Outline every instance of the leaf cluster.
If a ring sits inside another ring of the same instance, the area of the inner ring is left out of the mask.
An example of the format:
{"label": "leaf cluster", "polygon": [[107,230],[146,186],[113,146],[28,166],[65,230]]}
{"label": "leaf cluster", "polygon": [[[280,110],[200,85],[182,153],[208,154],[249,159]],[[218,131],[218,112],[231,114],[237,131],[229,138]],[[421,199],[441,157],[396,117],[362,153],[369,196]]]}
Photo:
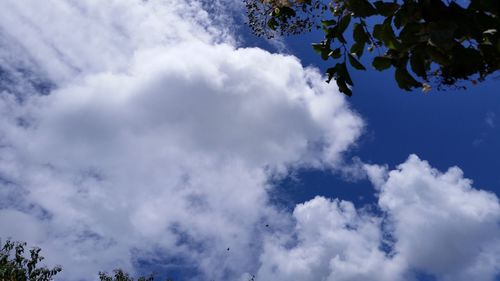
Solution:
{"label": "leaf cluster", "polygon": [[[367,56],[373,67],[380,71],[393,68],[397,84],[401,88],[408,91],[418,87],[427,92],[431,87],[431,83],[436,84],[438,89],[455,85],[460,81],[467,80],[475,84],[500,69],[500,0],[471,0],[466,7],[452,0],[395,0],[391,1],[355,0],[302,1],[296,0],[282,1],[246,0],[249,17],[253,13],[250,26],[258,36],[266,33],[259,30],[264,24],[267,29],[284,34],[298,34],[290,31],[289,26],[299,26],[292,31],[308,32],[313,25],[323,30],[324,38],[321,42],[312,44],[313,49],[325,60],[333,60],[333,66],[326,70],[328,81],[335,79],[340,91],[349,96],[352,94],[353,82],[348,69],[367,70],[360,60],[367,51],[373,53]],[[260,11],[266,14],[257,14],[257,10],[252,10],[251,3],[261,5]],[[274,9],[283,9],[282,4],[287,9],[286,13],[275,14]],[[307,18],[307,24],[303,24],[303,18]]]}
{"label": "leaf cluster", "polygon": [[34,248],[29,250],[29,255],[25,254],[26,243],[18,242],[14,242],[7,240],[0,250],[0,280],[4,281],[46,281],[53,280],[53,277],[62,270],[61,267],[48,268],[44,266],[40,266],[39,263],[44,259],[40,254],[41,248]]}
{"label": "leaf cluster", "polygon": [[[99,272],[99,280],[102,281],[134,281],[134,278],[132,277],[121,269],[114,269],[113,274],[109,274],[104,272]],[[146,277],[144,276],[138,278],[137,281],[154,281],[154,275],[152,274]],[[171,279],[167,279],[166,281],[172,281]]]}
{"label": "leaf cluster", "polygon": [[254,34],[270,39],[278,35],[300,34],[300,33],[312,31],[318,21],[327,8],[321,0],[297,0],[293,1],[287,0],[243,0],[247,10],[248,22]]}
{"label": "leaf cluster", "polygon": [[[26,242],[13,242],[8,240],[1,246],[0,253],[0,281],[51,281],[55,275],[63,270],[59,265],[51,269],[44,266],[40,266],[39,262],[45,259],[40,255],[41,249],[39,248],[34,248],[29,251],[30,255],[26,257],[25,252],[26,246]],[[135,281],[135,279],[121,269],[115,269],[111,275],[105,272],[99,272],[98,276],[100,281]],[[138,278],[137,281],[155,281],[154,274],[150,274],[149,276],[143,276]],[[255,276],[252,276],[248,281],[255,281]],[[164,281],[174,281],[169,278]]]}

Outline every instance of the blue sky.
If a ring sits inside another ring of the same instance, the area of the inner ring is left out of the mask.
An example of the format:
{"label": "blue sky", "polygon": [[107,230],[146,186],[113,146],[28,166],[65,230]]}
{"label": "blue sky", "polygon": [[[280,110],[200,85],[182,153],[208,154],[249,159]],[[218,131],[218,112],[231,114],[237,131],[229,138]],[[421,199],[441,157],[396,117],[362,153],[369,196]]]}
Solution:
{"label": "blue sky", "polygon": [[346,98],[321,75],[326,65],[311,49],[310,44],[322,36],[316,33],[284,39],[285,51],[276,50],[271,44],[251,36],[245,26],[234,27],[241,19],[243,8],[235,1],[161,0],[59,1],[1,0],[0,11],[8,11],[0,20],[0,238],[22,240],[42,248],[48,264],[61,264],[64,269],[58,280],[95,280],[98,272],[121,268],[135,275],[152,271],[181,280],[247,281],[254,275],[257,280],[400,281],[497,280],[500,272],[500,235],[499,116],[498,80],[491,80],[463,91],[409,93],[398,90],[390,72],[352,72],[356,84],[353,98]]}
{"label": "blue sky", "polygon": [[[369,163],[385,163],[393,167],[405,160],[410,153],[414,153],[427,160],[436,168],[444,170],[452,166],[457,166],[463,169],[466,177],[473,179],[476,186],[500,194],[500,176],[496,171],[500,165],[500,132],[498,125],[500,113],[499,78],[490,78],[484,83],[476,85],[465,82],[461,84],[468,88],[464,90],[448,89],[444,91],[433,90],[426,94],[419,91],[407,92],[398,88],[391,70],[380,72],[369,66],[367,71],[351,71],[355,83],[354,96],[348,99],[353,107],[367,121],[367,127],[363,137],[355,148],[348,155],[352,157],[358,157]],[[374,199],[368,181],[344,181],[338,175],[315,171],[308,171],[298,176],[303,179],[300,185],[306,188],[312,184],[315,192],[299,191],[295,200],[299,202],[312,197],[318,192],[330,196],[355,200],[361,196]],[[323,61],[310,47],[311,42],[320,41],[323,35],[320,30],[311,33],[284,38],[288,52],[300,58],[304,65],[313,65],[325,70],[333,61]],[[365,58],[365,64],[370,65]]]}

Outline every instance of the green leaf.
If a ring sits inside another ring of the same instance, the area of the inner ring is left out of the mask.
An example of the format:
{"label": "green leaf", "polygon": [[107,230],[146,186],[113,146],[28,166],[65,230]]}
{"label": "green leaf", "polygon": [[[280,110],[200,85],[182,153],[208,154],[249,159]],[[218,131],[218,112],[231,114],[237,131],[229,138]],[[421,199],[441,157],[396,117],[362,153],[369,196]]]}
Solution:
{"label": "green leaf", "polygon": [[409,73],[406,68],[402,67],[398,68],[397,67],[395,74],[395,78],[399,87],[402,89],[409,91],[413,88],[422,87],[422,83],[419,82],[412,77]]}
{"label": "green leaf", "polygon": [[361,70],[366,70],[366,69],[353,55],[349,54],[348,56],[350,64],[356,69]]}
{"label": "green leaf", "polygon": [[420,21],[421,17],[422,9],[420,4],[416,2],[410,1],[404,1],[404,4],[395,12],[394,17],[394,23],[395,27],[399,29],[400,28],[405,25],[409,23],[415,23]]}
{"label": "green leaf", "polygon": [[347,84],[348,84],[352,85],[352,81],[350,76],[347,70],[345,63],[337,63],[334,67],[328,68],[326,72],[328,77],[327,80],[328,84],[331,80],[335,78],[335,79],[340,91],[346,95],[351,97],[352,93],[352,92],[350,88],[349,88]]}
{"label": "green leaf", "polygon": [[328,49],[324,49],[324,50],[321,54],[321,58],[326,61],[327,60],[328,60],[330,52]]}
{"label": "green leaf", "polygon": [[444,54],[436,48],[431,46],[428,46],[426,49],[427,53],[430,55],[431,59],[441,65],[449,65],[451,62],[447,55]]}
{"label": "green leaf", "polygon": [[453,63],[446,69],[451,72],[456,77],[466,77],[475,73],[479,72],[483,66],[482,57],[480,52],[470,47],[466,48],[462,47],[460,48],[454,48],[451,54]]}
{"label": "green leaf", "polygon": [[347,83],[350,85],[353,85],[353,82],[348,71],[347,67],[345,62],[343,63],[339,63],[336,65],[338,77],[342,79]]}
{"label": "green leaf", "polygon": [[318,53],[321,54],[324,47],[322,46],[325,46],[321,43],[314,43],[312,44],[311,44],[313,49]]}
{"label": "green leaf", "polygon": [[346,44],[347,44],[347,42],[344,37],[343,34],[339,34],[338,33],[337,38],[341,43]]}
{"label": "green leaf", "polygon": [[357,17],[365,18],[373,15],[377,12],[376,10],[370,2],[366,0],[348,0],[350,1],[345,1],[349,8],[354,14]]}
{"label": "green leaf", "polygon": [[410,64],[413,72],[418,75],[418,76],[424,78],[425,80],[427,76],[426,74],[426,70],[424,58],[419,52],[412,52],[411,56],[410,57]]}
{"label": "green leaf", "polygon": [[323,28],[323,30],[325,34],[325,38],[328,39],[332,39],[336,37],[336,28],[334,27],[331,27],[327,28]]}
{"label": "green leaf", "polygon": [[395,34],[392,28],[391,21],[387,21],[382,25],[382,30],[381,39],[388,48],[391,49],[397,50],[401,48],[401,44],[396,40]]}
{"label": "green leaf", "polygon": [[287,17],[294,17],[296,16],[296,12],[292,8],[285,6],[284,6],[280,8],[281,12],[281,14],[285,15]]}
{"label": "green leaf", "polygon": [[384,24],[378,24],[374,25],[373,34],[374,37],[379,40],[383,42],[389,49],[393,49],[397,50],[401,48],[401,43],[397,40],[391,25],[391,19],[389,16],[384,22]]}
{"label": "green leaf", "polygon": [[337,71],[336,67],[331,67],[326,70],[327,76],[327,81],[325,82],[329,83],[330,83],[330,82],[335,76]]}
{"label": "green leaf", "polygon": [[336,80],[337,86],[338,84],[339,91],[346,95],[347,96],[352,96],[352,90],[349,88],[344,79],[339,78],[339,79]]}
{"label": "green leaf", "polygon": [[329,56],[335,59],[337,59],[341,57],[341,49],[339,48],[337,48],[333,50],[329,53]]}
{"label": "green leaf", "polygon": [[399,35],[400,40],[404,42],[409,43],[425,42],[428,40],[428,36],[426,33],[426,25],[418,23],[409,23],[404,26]]}
{"label": "green leaf", "polygon": [[323,60],[327,60],[329,58],[331,51],[331,50],[328,44],[324,42],[320,43],[314,43],[312,44],[312,48],[319,54]]}
{"label": "green leaf", "polygon": [[373,28],[373,36],[377,39],[382,40],[384,28],[384,25],[382,24],[375,24]]}
{"label": "green leaf", "polygon": [[356,42],[351,46],[350,53],[353,53],[357,55],[359,59],[362,56],[366,45],[365,43],[360,43]]}
{"label": "green leaf", "polygon": [[362,24],[358,23],[357,22],[354,26],[353,31],[353,37],[356,42],[361,43],[365,43],[367,42],[369,38],[364,29]]}
{"label": "green leaf", "polygon": [[429,38],[428,42],[432,45],[441,48],[445,50],[449,50],[456,44],[454,38],[454,34],[458,27],[456,23],[448,21],[441,21],[439,22],[432,22],[427,25],[428,35],[429,33]]}
{"label": "green leaf", "polygon": [[394,15],[394,14],[400,7],[400,5],[394,2],[393,3],[380,1],[375,1],[374,4],[378,13],[381,15],[386,17]]}
{"label": "green leaf", "polygon": [[348,27],[351,20],[351,16],[352,15],[348,14],[344,16],[343,16],[337,26],[337,35],[342,35],[346,29]]}
{"label": "green leaf", "polygon": [[373,63],[372,64],[375,68],[376,69],[380,71],[387,69],[390,67],[391,67],[391,59],[387,57],[379,56],[378,56],[373,59]]}
{"label": "green leaf", "polygon": [[335,25],[337,22],[335,20],[331,19],[332,20],[322,20],[321,22],[323,27],[327,27]]}
{"label": "green leaf", "polygon": [[271,17],[267,23],[268,27],[272,30],[276,30],[276,27],[278,24],[277,20],[273,17]]}

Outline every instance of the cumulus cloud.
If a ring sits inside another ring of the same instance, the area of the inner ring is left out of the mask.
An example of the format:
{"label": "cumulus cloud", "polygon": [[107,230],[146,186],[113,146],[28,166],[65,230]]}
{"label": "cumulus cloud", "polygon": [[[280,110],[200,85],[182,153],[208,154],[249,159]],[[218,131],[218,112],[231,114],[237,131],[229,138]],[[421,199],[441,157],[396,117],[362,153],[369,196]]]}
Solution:
{"label": "cumulus cloud", "polygon": [[390,171],[382,166],[368,165],[368,174],[379,191],[378,213],[364,209],[356,210],[351,203],[319,197],[296,207],[293,214],[295,224],[288,234],[268,237],[261,260],[262,266],[259,272],[260,280],[333,280],[337,281],[352,280],[414,280],[418,274],[426,274],[441,280],[494,280],[500,272],[500,202],[494,194],[473,188],[471,180],[464,178],[461,170],[454,166],[443,174],[415,155],[411,155],[407,161]]}
{"label": "cumulus cloud", "polygon": [[281,233],[267,239],[261,259],[262,266],[259,271],[258,280],[398,280],[401,268],[391,261],[379,247],[382,239],[382,233],[380,229],[380,219],[356,210],[353,204],[349,202],[316,197],[310,201],[297,205],[293,213],[296,222],[291,236]]}
{"label": "cumulus cloud", "polygon": [[472,188],[472,181],[463,177],[462,171],[457,167],[453,167],[443,174],[426,163],[413,154],[409,159],[396,170],[389,172],[387,181],[381,186],[382,190],[379,201],[380,207],[389,214],[389,219],[393,228],[394,235],[397,241],[393,249],[412,267],[440,277],[444,280],[469,280],[473,279],[488,280],[493,280],[500,269],[500,206],[498,198],[492,193]]}
{"label": "cumulus cloud", "polygon": [[[50,1],[6,0],[0,2],[0,9],[5,12],[0,22],[0,238],[11,237],[41,246],[49,260],[64,265],[64,280],[93,279],[98,271],[121,267],[131,271],[145,264],[158,264],[173,267],[189,264],[189,277],[213,280],[246,280],[254,273],[261,280],[413,280],[416,272],[433,275],[440,280],[492,280],[499,271],[499,229],[500,209],[497,196],[474,188],[457,167],[442,174],[414,155],[394,170],[378,165],[366,165],[357,160],[347,174],[356,179],[366,173],[375,187],[379,200],[375,208],[356,209],[351,202],[319,197],[299,205],[289,214],[272,205],[268,195],[274,179],[302,167],[339,169],[343,153],[355,143],[363,128],[363,121],[315,69],[303,67],[297,58],[268,52],[257,48],[237,48],[231,30],[223,27],[229,18],[221,11],[229,9],[226,0],[208,6],[206,1],[174,0]],[[207,11],[207,6],[218,13],[214,19]]]}
{"label": "cumulus cloud", "polygon": [[362,130],[363,122],[316,70],[302,67],[297,58],[270,53],[256,48],[237,48],[227,31],[211,21],[202,4],[196,1],[46,1],[9,1],[0,2],[0,10],[9,12],[0,18],[1,66],[0,133],[1,237],[11,237],[39,245],[51,260],[63,264],[65,280],[92,279],[98,271],[121,267],[131,271],[140,262],[156,261],[166,264],[181,258],[193,265],[191,269],[206,278],[232,280],[256,269],[264,234],[262,222],[272,220],[276,226],[289,224],[288,216],[268,203],[269,178],[282,175],[296,167],[335,167],[341,160],[341,154],[353,144]]}

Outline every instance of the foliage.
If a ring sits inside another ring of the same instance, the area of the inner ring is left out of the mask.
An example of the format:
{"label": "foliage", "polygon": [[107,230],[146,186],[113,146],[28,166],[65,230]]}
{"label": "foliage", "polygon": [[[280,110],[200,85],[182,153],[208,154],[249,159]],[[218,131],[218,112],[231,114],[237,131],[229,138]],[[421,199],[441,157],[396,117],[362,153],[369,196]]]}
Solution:
{"label": "foliage", "polygon": [[[40,266],[39,263],[45,258],[40,255],[41,249],[36,247],[31,249],[29,257],[25,257],[25,249],[27,244],[24,242],[14,242],[7,240],[0,250],[0,281],[51,281],[55,275],[62,271],[61,267],[57,266],[51,269],[44,266]],[[99,272],[99,281],[133,281],[135,279],[121,269],[115,269],[111,275],[105,272]],[[154,281],[154,275],[152,274],[146,277],[139,277],[136,281]],[[249,281],[254,281],[255,277],[253,275]],[[168,279],[165,281],[172,281],[172,279]]]}
{"label": "foliage", "polygon": [[[113,275],[108,275],[107,273],[103,272],[99,272],[99,277],[100,281],[134,281],[134,279],[127,273],[120,269],[116,269],[113,271]],[[153,281],[155,276],[151,275],[147,277],[141,277],[136,280],[138,281]]]}
{"label": "foliage", "polygon": [[[62,268],[58,266],[51,269],[44,266],[40,266],[39,263],[45,258],[40,255],[41,249],[39,248],[34,248],[28,251],[30,252],[29,258],[25,256],[26,242],[14,242],[7,240],[0,251],[0,281],[48,281],[53,280],[55,275],[62,271]],[[99,279],[102,281],[135,281],[131,276],[120,269],[113,270],[113,276],[103,272],[99,272]],[[151,276],[138,278],[137,281],[154,281],[153,275],[149,275]],[[170,279],[165,281],[171,281]]]}
{"label": "foliage", "polygon": [[39,266],[39,263],[44,259],[40,254],[41,248],[34,248],[29,251],[29,257],[25,256],[26,243],[14,242],[7,240],[0,251],[0,280],[19,281],[46,281],[53,280],[53,277],[62,270],[61,267],[55,267],[51,269],[44,266]]}
{"label": "foliage", "polygon": [[470,0],[467,5],[460,5],[454,0],[395,0],[391,1],[357,0],[244,0],[247,8],[249,24],[255,34],[260,36],[271,37],[277,34],[283,35],[296,34],[310,31],[314,28],[322,29],[325,39],[311,46],[324,60],[333,60],[334,65],[326,70],[328,81],[335,79],[340,91],[350,97],[353,84],[348,69],[367,70],[360,60],[367,50],[375,53],[369,56],[372,66],[379,71],[395,68],[395,79],[399,87],[406,90],[417,88],[428,91],[433,83],[440,89],[453,86],[458,87],[460,81],[467,80],[475,84],[500,69],[500,0]]}

